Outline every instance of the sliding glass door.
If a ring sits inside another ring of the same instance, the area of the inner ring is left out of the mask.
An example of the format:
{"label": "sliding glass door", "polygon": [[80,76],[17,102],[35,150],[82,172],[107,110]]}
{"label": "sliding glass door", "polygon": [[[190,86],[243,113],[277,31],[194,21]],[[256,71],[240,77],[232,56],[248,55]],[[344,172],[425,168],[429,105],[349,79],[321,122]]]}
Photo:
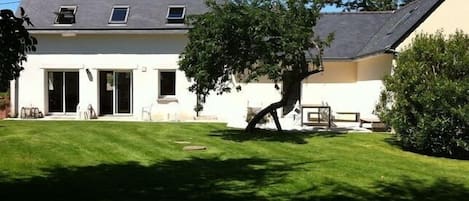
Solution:
{"label": "sliding glass door", "polygon": [[132,114],[132,73],[129,71],[100,71],[99,75],[100,81],[99,80],[100,96],[100,115],[111,114]]}
{"label": "sliding glass door", "polygon": [[48,113],[72,113],[76,112],[76,108],[79,102],[79,72],[48,72],[48,108]]}

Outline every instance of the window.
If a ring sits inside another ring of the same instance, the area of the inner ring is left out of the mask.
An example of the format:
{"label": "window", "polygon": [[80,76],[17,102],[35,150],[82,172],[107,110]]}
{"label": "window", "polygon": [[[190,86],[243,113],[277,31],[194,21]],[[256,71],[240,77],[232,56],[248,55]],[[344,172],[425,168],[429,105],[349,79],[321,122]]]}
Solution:
{"label": "window", "polygon": [[163,71],[162,73],[161,71],[159,77],[160,81],[160,97],[168,96],[172,96],[176,95],[176,89],[175,91],[176,82],[176,78],[175,76],[176,72],[174,71]]}
{"label": "window", "polygon": [[114,6],[112,11],[109,23],[122,24],[128,23],[127,22],[129,8],[129,6]]}
{"label": "window", "polygon": [[178,23],[176,24],[184,23],[185,13],[185,7],[183,6],[170,6],[168,9],[167,18],[167,22],[170,23]]}
{"label": "window", "polygon": [[76,22],[75,17],[76,10],[76,6],[63,6],[59,8],[59,12],[57,14],[56,12],[57,16],[55,23],[58,24],[73,24]]}

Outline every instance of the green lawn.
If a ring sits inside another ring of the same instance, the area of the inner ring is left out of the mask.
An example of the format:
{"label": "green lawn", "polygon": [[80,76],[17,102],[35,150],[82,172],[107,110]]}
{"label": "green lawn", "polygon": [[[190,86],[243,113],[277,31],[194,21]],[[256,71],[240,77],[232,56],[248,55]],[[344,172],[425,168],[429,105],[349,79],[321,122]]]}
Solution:
{"label": "green lawn", "polygon": [[[443,201],[469,200],[469,161],[430,157],[403,151],[394,145],[392,135],[384,134],[285,133],[279,134],[266,132],[254,135],[245,135],[235,130],[230,130],[221,124],[100,122],[96,121],[86,122],[69,121],[65,122],[45,121],[0,121],[0,200],[82,200],[87,201],[110,200],[182,200],[286,200],[302,201],[311,200],[331,201],[336,200],[350,200],[354,201],[375,200],[402,201],[412,200]],[[175,141],[189,141],[193,145],[203,145],[209,148],[205,151],[183,152],[183,145]]]}

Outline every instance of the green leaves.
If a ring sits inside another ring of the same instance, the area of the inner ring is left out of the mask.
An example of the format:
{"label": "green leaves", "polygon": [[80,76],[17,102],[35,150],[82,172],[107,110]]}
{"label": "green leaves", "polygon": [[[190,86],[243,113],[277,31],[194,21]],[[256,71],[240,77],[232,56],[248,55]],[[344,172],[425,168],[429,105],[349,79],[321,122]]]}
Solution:
{"label": "green leaves", "polygon": [[[389,97],[382,96],[381,115],[387,122],[391,124],[403,141],[404,147],[435,154],[459,155],[469,153],[469,111],[469,36],[459,31],[454,34],[446,36],[439,32],[433,35],[425,34],[417,36],[410,47],[399,55],[398,64],[393,75],[385,79],[386,92],[382,92]],[[392,102],[392,107],[382,107],[383,102]]]}
{"label": "green leaves", "polygon": [[293,71],[299,74],[308,74],[308,60],[305,55],[313,49],[317,48],[317,44],[327,44],[314,36],[313,28],[319,16],[319,12],[323,5],[322,1],[314,0],[290,0],[286,1],[270,0],[237,0],[235,1],[227,1],[223,4],[218,4],[214,1],[208,1],[209,12],[199,15],[189,17],[188,23],[193,27],[189,32],[189,42],[180,58],[180,68],[187,76],[195,81],[190,90],[200,95],[209,95],[211,91],[221,94],[230,91],[233,86],[232,75],[236,75],[243,82],[254,81],[264,76],[276,83],[282,81],[284,72]]}
{"label": "green leaves", "polygon": [[32,25],[28,16],[26,16],[23,8],[20,8],[21,17],[16,17],[11,10],[0,10],[0,92],[9,88],[9,81],[14,79],[19,76],[20,73],[23,69],[22,62],[26,60],[26,53],[29,52],[36,51],[37,40],[29,34],[27,30],[23,25],[26,21],[27,25]]}

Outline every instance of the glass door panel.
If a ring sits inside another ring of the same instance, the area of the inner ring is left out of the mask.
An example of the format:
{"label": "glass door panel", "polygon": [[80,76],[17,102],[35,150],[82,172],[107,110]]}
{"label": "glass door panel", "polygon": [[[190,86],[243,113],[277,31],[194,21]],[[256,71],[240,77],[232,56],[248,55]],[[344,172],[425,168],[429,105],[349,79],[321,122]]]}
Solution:
{"label": "glass door panel", "polygon": [[49,72],[48,75],[48,96],[49,112],[63,112],[63,73],[61,72]]}
{"label": "glass door panel", "polygon": [[79,73],[77,72],[65,72],[65,112],[76,112],[76,108],[79,102]]}
{"label": "glass door panel", "polygon": [[113,104],[114,84],[114,76],[112,71],[100,71],[99,75],[100,89],[100,113],[101,115],[106,114],[113,114]]}
{"label": "glass door panel", "polygon": [[116,84],[117,88],[116,93],[116,113],[131,113],[132,92],[131,79],[131,73],[129,72],[116,72],[115,74],[116,80]]}

